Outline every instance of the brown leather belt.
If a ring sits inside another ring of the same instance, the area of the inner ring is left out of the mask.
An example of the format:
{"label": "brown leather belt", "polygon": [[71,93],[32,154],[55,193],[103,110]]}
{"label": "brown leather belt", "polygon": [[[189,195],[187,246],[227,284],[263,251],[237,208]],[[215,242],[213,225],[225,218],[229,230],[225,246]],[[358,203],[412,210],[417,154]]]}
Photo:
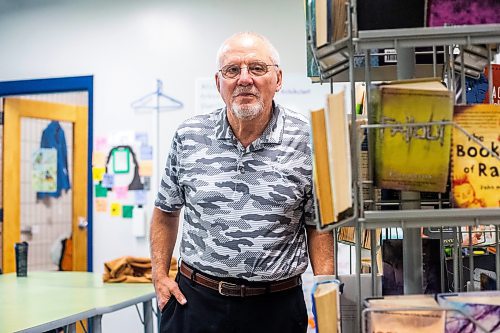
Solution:
{"label": "brown leather belt", "polygon": [[196,272],[184,263],[182,263],[179,270],[181,274],[190,280],[195,282],[203,286],[219,292],[219,294],[226,296],[236,296],[240,297],[261,295],[269,293],[284,291],[293,288],[302,284],[301,276],[298,276],[275,282],[269,282],[267,285],[258,287],[236,284],[208,277],[198,272]]}

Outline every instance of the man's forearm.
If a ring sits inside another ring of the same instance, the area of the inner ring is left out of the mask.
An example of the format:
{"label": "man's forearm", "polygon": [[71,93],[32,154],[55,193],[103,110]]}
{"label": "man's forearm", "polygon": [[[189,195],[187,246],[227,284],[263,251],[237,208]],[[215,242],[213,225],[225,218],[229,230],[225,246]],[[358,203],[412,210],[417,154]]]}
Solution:
{"label": "man's forearm", "polygon": [[333,232],[328,232],[320,233],[313,227],[306,227],[307,232],[309,256],[314,275],[330,275],[334,274],[334,247]]}
{"label": "man's forearm", "polygon": [[177,236],[179,221],[179,212],[167,213],[156,208],[154,209],[150,229],[150,236],[152,268],[152,276],[154,280],[167,276],[170,266],[171,259]]}

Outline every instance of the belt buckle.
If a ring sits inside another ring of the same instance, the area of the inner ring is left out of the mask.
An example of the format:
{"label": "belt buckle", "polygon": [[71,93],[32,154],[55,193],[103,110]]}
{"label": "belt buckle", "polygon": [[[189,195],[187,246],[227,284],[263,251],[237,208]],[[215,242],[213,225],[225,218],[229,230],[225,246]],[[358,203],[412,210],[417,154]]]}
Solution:
{"label": "belt buckle", "polygon": [[226,282],[224,281],[220,281],[218,285],[218,291],[220,295],[227,296],[233,296],[235,295],[227,294],[223,293],[222,288],[224,284],[227,287],[238,287],[239,285],[231,283]]}

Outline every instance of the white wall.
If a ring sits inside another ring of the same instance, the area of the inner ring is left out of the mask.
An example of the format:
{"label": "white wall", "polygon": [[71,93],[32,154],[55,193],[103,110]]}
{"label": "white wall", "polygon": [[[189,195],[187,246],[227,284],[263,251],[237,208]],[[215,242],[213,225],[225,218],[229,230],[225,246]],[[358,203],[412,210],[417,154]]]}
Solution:
{"label": "white wall", "polygon": [[[91,0],[66,1],[56,0],[35,1],[31,0],[0,0],[0,81],[87,75],[94,75],[94,137],[121,130],[152,131],[151,116],[135,112],[129,105],[132,101],[154,90],[157,78],[164,80],[164,92],[184,102],[184,109],[161,114],[160,123],[160,157],[163,164],[173,132],[182,120],[194,114],[195,100],[195,78],[211,76],[215,73],[215,54],[222,41],[231,34],[240,31],[255,31],[266,35],[280,51],[285,81],[287,73],[306,73],[303,0],[246,1],[222,0],[105,1]],[[102,273],[104,261],[124,255],[149,255],[147,239],[137,239],[130,234],[130,223],[94,214],[93,269]],[[133,332],[141,330],[133,308],[102,317],[104,332]]]}

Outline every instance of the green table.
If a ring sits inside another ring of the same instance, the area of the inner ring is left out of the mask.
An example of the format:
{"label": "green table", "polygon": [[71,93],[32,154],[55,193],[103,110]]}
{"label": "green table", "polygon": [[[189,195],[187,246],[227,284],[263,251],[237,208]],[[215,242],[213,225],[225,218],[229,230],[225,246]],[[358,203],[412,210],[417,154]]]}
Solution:
{"label": "green table", "polygon": [[101,274],[85,272],[29,272],[27,277],[16,277],[15,273],[0,275],[0,332],[40,332],[69,325],[70,330],[74,331],[78,320],[91,319],[93,332],[100,333],[102,315],[111,312],[136,304],[143,303],[145,332],[149,333],[153,331],[152,324],[152,300],[155,296],[153,284],[132,284],[128,283],[110,284],[103,284]]}

